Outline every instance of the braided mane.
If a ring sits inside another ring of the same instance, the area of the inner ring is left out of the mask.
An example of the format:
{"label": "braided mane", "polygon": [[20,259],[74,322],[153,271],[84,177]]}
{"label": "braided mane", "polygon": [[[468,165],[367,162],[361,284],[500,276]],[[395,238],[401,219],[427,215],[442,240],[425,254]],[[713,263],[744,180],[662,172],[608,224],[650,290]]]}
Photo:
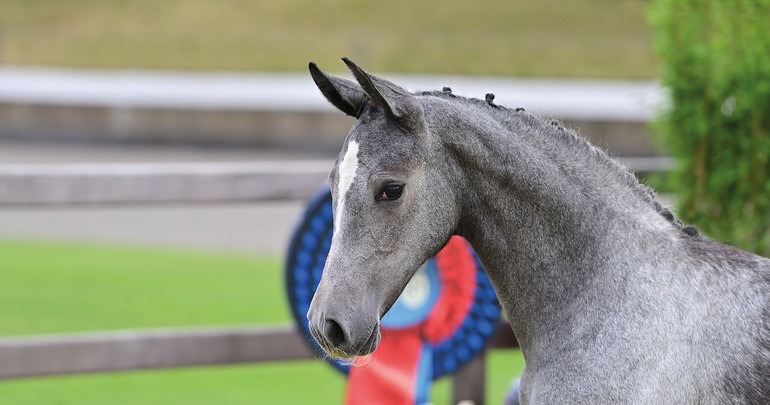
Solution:
{"label": "braided mane", "polygon": [[494,103],[495,94],[487,93],[484,100],[454,95],[450,87],[445,87],[440,91],[424,91],[416,94],[426,96],[431,96],[461,102],[485,109],[502,122],[508,122],[514,120],[525,123],[531,126],[539,126],[543,133],[559,138],[571,147],[584,152],[587,156],[613,171],[632,191],[636,195],[653,208],[660,215],[686,235],[696,237],[701,235],[696,227],[684,224],[678,220],[670,209],[664,207],[655,199],[656,195],[652,188],[639,182],[635,175],[617,160],[611,157],[603,150],[593,145],[573,131],[562,126],[559,122],[554,120],[548,121],[541,119],[519,107],[511,109]]}

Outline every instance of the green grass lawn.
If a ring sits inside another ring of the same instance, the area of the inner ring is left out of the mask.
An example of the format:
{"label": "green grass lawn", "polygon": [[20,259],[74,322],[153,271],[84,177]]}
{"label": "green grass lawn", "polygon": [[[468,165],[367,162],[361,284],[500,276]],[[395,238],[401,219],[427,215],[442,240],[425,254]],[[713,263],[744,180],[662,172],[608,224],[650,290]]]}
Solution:
{"label": "green grass lawn", "polygon": [[423,1],[398,0],[382,2],[356,0],[326,1],[292,0],[216,0],[3,0],[0,4],[0,60],[6,64],[71,66],[107,68],[158,68],[162,69],[303,71],[312,58],[328,69],[343,70],[338,57],[348,56],[372,71],[422,72],[534,76],[648,78],[656,76],[656,64],[651,47],[651,31],[645,19],[646,2],[638,0],[505,0],[479,3],[459,0]]}
{"label": "green grass lawn", "polygon": [[8,335],[149,327],[286,322],[290,317],[284,296],[281,262],[276,259],[229,255],[204,254],[132,248],[94,247],[71,244],[50,244],[4,241],[0,245],[0,308],[13,309],[14,316],[4,316],[0,326],[0,335]]}
{"label": "green grass lawn", "polygon": [[[205,253],[58,243],[27,242],[0,240],[0,336],[170,326],[189,326],[258,323],[287,323],[290,319],[283,288],[282,267],[279,259]],[[62,376],[0,381],[0,404],[252,404],[257,403],[304,404],[342,404],[345,381],[341,375],[320,361],[289,362]],[[488,398],[495,403],[502,397],[511,378],[521,372],[523,361],[518,350],[493,351],[488,360]],[[431,395],[436,404],[449,404],[450,386],[445,378],[435,384]]]}

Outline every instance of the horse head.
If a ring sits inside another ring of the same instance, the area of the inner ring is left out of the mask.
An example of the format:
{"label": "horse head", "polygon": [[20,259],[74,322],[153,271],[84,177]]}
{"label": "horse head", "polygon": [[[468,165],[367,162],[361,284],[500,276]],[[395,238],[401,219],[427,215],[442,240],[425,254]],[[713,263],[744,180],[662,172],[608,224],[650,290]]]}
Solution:
{"label": "horse head", "polygon": [[368,354],[374,351],[380,340],[379,321],[392,305],[420,266],[443,247],[457,226],[459,211],[449,179],[436,168],[439,161],[432,154],[431,140],[424,106],[419,98],[393,83],[367,73],[348,59],[343,59],[352,72],[357,82],[329,76],[312,63],[309,67],[313,79],[325,97],[341,111],[357,119],[329,176],[333,199],[334,233],[323,274],[307,315],[311,332],[324,350],[334,358],[349,358]]}

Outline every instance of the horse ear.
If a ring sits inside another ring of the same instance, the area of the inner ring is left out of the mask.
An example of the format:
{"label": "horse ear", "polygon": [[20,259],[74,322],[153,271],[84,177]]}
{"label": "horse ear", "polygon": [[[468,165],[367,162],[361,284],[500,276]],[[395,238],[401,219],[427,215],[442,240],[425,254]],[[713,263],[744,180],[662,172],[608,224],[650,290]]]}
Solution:
{"label": "horse ear", "polygon": [[361,105],[366,102],[366,95],[359,85],[351,81],[331,76],[321,71],[314,62],[309,62],[309,70],[314,81],[323,94],[329,102],[346,114],[357,118],[361,110]]}
{"label": "horse ear", "polygon": [[416,97],[403,88],[393,83],[370,74],[359,67],[348,58],[342,58],[351,71],[363,90],[373,103],[383,108],[389,116],[406,127],[413,130],[421,128],[424,121],[424,113],[421,105]]}

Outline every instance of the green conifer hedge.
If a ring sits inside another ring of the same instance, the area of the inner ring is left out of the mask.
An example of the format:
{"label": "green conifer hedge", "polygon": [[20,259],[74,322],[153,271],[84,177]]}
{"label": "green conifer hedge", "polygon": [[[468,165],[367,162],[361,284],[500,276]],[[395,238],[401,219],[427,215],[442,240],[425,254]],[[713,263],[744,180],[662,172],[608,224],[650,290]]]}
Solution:
{"label": "green conifer hedge", "polygon": [[655,47],[662,64],[661,82],[670,90],[671,102],[656,127],[661,143],[676,158],[677,166],[671,177],[678,194],[678,214],[685,221],[696,225],[710,237],[766,256],[770,255],[770,0],[655,0],[648,11],[655,33]]}

